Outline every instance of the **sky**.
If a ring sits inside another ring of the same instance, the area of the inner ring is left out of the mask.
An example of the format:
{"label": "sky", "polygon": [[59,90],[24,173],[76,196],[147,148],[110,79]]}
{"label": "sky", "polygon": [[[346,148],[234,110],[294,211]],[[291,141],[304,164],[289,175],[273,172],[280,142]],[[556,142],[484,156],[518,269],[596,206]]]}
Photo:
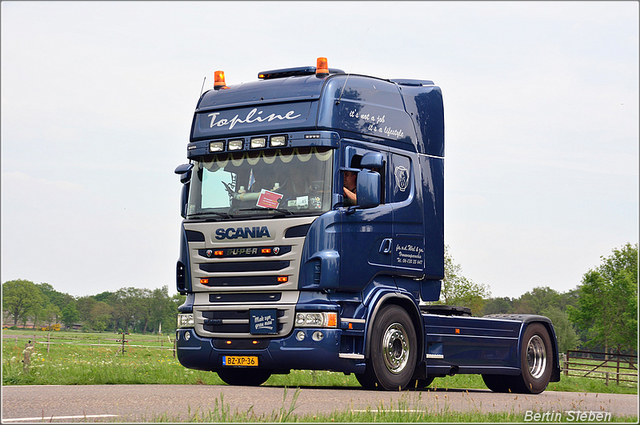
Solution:
{"label": "sky", "polygon": [[156,288],[167,286],[175,294],[175,267],[179,251],[181,182],[173,170],[185,161],[192,116],[201,90],[212,88],[214,70],[224,70],[228,86],[256,80],[259,71],[299,66],[315,66],[316,57],[327,57],[330,67],[383,78],[431,79],[443,90],[445,113],[445,243],[467,279],[489,286],[493,297],[518,297],[536,287],[549,287],[563,293],[579,286],[583,275],[624,244],[638,242],[638,179],[639,14],[637,1],[573,2],[101,2],[1,2],[1,280],[26,279],[75,296],[92,295],[125,287]]}

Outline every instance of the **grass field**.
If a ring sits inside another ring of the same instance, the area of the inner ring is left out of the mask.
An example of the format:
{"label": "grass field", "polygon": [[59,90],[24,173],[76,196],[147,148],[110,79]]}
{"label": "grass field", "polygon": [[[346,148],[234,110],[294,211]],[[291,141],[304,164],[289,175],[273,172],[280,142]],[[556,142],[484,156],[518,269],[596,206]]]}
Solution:
{"label": "grass field", "polygon": [[[3,385],[65,384],[70,385],[105,384],[224,384],[215,373],[186,369],[175,359],[172,349],[173,345],[167,336],[147,335],[126,335],[125,353],[122,355],[122,344],[115,342],[123,337],[119,334],[66,332],[50,333],[50,344],[46,344],[47,332],[34,331],[27,334],[23,331],[3,330]],[[288,375],[274,375],[263,385],[295,387],[302,386],[338,387],[347,386],[360,387],[353,375],[319,371],[293,371]],[[606,386],[603,380],[562,376],[561,382],[549,384],[547,391],[559,391],[637,394],[637,387],[611,384]],[[457,375],[452,377],[436,378],[431,386],[444,389],[454,388],[483,389],[487,388],[479,375]],[[23,370],[23,352],[28,339],[35,340],[29,373]]]}
{"label": "grass field", "polygon": [[[31,332],[26,336],[23,331],[3,330],[2,355],[3,353],[2,385],[51,385],[140,384],[196,384],[219,385],[223,384],[216,373],[187,369],[180,365],[173,353],[173,345],[166,336],[146,335],[126,335],[125,354],[120,343],[115,342],[123,336],[116,334],[96,334],[69,332],[53,332],[47,345],[47,332]],[[523,422],[523,414],[510,413],[486,415],[477,413],[439,412],[412,412],[408,404],[380,409],[374,406],[368,412],[336,412],[331,415],[319,417],[305,417],[293,415],[290,411],[296,406],[284,406],[269,417],[251,417],[251,412],[230,412],[221,399],[219,408],[205,412],[189,412],[189,421],[198,422],[294,421],[315,422]],[[288,375],[274,375],[263,385],[288,388],[305,387],[361,387],[354,376],[322,371],[293,371]],[[637,388],[613,385],[605,386],[601,380],[563,376],[561,382],[550,384],[546,391],[562,391],[637,394]],[[482,379],[479,375],[457,375],[452,377],[436,378],[430,388],[449,389],[455,388],[474,389],[486,389]],[[24,368],[23,355],[27,341],[35,336],[35,342],[28,370]],[[144,419],[153,422],[174,422],[175,417],[164,416]],[[616,418],[616,421],[634,421],[634,418]]]}

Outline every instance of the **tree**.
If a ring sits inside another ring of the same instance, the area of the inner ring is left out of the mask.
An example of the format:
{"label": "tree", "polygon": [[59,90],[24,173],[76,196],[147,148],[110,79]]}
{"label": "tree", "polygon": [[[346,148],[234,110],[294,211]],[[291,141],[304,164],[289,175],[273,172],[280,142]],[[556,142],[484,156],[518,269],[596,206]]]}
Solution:
{"label": "tree", "polygon": [[44,310],[43,319],[46,324],[50,329],[54,323],[58,323],[59,319],[61,316],[61,312],[58,306],[51,303],[49,303]]}
{"label": "tree", "polygon": [[72,328],[74,324],[78,322],[80,318],[80,315],[76,307],[75,301],[66,305],[62,311],[61,315],[62,315],[61,319],[66,328]]}
{"label": "tree", "polygon": [[524,294],[514,302],[515,309],[515,313],[522,314],[541,314],[541,311],[551,308],[564,309],[563,298],[557,291],[549,287],[536,287],[531,291]]}
{"label": "tree", "polygon": [[569,318],[575,324],[588,333],[590,340],[585,343],[589,347],[603,347],[606,353],[613,349],[624,351],[634,351],[637,346],[637,279],[638,243],[634,246],[628,243],[621,248],[613,250],[613,254],[608,257],[601,257],[602,261],[601,265],[585,274],[578,288],[578,297],[575,307],[568,307]]}
{"label": "tree", "polygon": [[568,314],[556,307],[550,307],[539,312],[540,315],[548,317],[552,322],[557,339],[559,352],[565,353],[569,350],[575,349],[577,347],[579,340],[575,330],[569,319]]}
{"label": "tree", "polygon": [[499,298],[491,298],[486,301],[483,310],[483,315],[496,314],[506,314],[513,313],[513,300],[508,297],[503,297]]}
{"label": "tree", "polygon": [[90,296],[85,296],[77,299],[76,303],[76,307],[79,313],[79,320],[85,325],[90,327],[91,315],[91,311],[93,307],[97,302],[94,297]]}
{"label": "tree", "polygon": [[112,316],[113,308],[105,302],[101,301],[97,301],[92,307],[90,314],[89,324],[91,328],[99,332],[101,332],[105,330],[109,324],[113,320]]}
{"label": "tree", "polygon": [[140,292],[139,307],[138,312],[137,319],[141,321],[142,329],[142,334],[146,334],[147,328],[150,321],[152,321],[157,307],[150,289],[141,289]]}
{"label": "tree", "polygon": [[36,285],[47,300],[47,304],[51,303],[55,305],[62,311],[65,307],[65,306],[74,301],[74,297],[66,293],[62,293],[55,290],[52,285],[43,282]]}
{"label": "tree", "polygon": [[448,305],[457,305],[471,308],[472,313],[479,314],[483,309],[485,301],[491,294],[488,286],[484,284],[477,284],[462,275],[462,269],[460,265],[455,263],[449,251],[449,247],[445,245],[445,278],[444,276],[441,292],[441,300]]}
{"label": "tree", "polygon": [[[157,288],[153,290],[153,295],[154,314],[152,318],[154,326],[159,327],[160,323],[164,322],[167,317],[175,324],[177,315],[177,309],[168,294],[168,286],[165,285],[161,288]],[[169,331],[171,327],[165,327],[165,331]]]}
{"label": "tree", "polygon": [[26,323],[28,315],[32,313],[35,309],[41,308],[45,301],[40,289],[32,282],[27,280],[18,279],[3,283],[2,289],[3,305],[3,309],[9,312],[14,321],[14,326],[17,326],[18,322]]}
{"label": "tree", "polygon": [[114,316],[122,326],[123,332],[129,332],[129,327],[140,314],[140,300],[142,297],[142,290],[132,287],[119,289],[115,294],[113,306],[114,310]]}

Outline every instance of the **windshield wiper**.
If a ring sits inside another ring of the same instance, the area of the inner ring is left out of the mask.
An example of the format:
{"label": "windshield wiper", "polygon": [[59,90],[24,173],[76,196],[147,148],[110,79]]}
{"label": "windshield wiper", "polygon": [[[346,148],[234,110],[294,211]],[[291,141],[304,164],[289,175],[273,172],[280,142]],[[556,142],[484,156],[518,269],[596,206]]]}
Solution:
{"label": "windshield wiper", "polygon": [[294,215],[294,212],[291,211],[286,209],[281,208],[261,207],[255,207],[251,208],[245,208],[237,210],[239,211],[276,211],[286,215]]}
{"label": "windshield wiper", "polygon": [[190,217],[208,215],[216,215],[223,218],[228,219],[233,217],[230,214],[226,213],[219,212],[213,211],[208,211],[204,212],[200,212],[187,215]]}

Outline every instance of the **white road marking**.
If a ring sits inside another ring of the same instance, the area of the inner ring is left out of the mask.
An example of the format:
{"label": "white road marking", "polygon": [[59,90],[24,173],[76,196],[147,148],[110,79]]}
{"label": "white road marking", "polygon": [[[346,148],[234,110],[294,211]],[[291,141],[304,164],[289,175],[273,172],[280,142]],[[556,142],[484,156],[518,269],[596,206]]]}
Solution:
{"label": "white road marking", "polygon": [[46,416],[31,418],[2,418],[2,422],[18,422],[23,421],[27,422],[44,421],[63,420],[76,419],[104,418],[117,417],[117,415],[104,414],[106,415],[89,415],[67,416]]}

